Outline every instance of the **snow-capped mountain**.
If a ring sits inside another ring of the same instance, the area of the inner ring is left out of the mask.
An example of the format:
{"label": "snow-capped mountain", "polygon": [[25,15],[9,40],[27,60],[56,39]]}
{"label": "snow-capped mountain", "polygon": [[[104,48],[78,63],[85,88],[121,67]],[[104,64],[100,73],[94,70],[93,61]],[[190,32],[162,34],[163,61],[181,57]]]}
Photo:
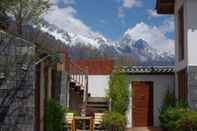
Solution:
{"label": "snow-capped mountain", "polygon": [[[165,52],[158,51],[158,50],[150,46],[145,40],[141,39],[137,40],[133,40],[130,34],[126,32],[120,40],[115,42],[106,38],[100,34],[95,34],[90,37],[84,36],[79,34],[75,34],[71,32],[67,32],[59,29],[53,25],[47,24],[49,23],[44,23],[44,24],[41,28],[42,31],[48,33],[64,43],[70,47],[71,57],[77,58],[76,52],[77,53],[79,53],[78,57],[82,58],[83,53],[86,53],[85,57],[91,57],[99,55],[100,56],[107,56],[105,55],[115,58],[115,57],[124,56],[131,57],[136,63],[136,60],[138,64],[153,65],[173,65],[174,63],[174,57],[173,53]],[[88,53],[92,51],[94,55],[90,53]]]}
{"label": "snow-capped mountain", "polygon": [[47,23],[45,22],[43,26],[41,28],[42,31],[47,32],[51,35],[55,37],[56,39],[60,40],[66,44],[67,45],[74,46],[80,44],[86,45],[87,46],[91,46],[95,48],[99,48],[101,44],[105,44],[110,45],[108,44],[113,44],[113,42],[107,39],[100,34],[95,34],[90,37],[84,36],[79,34],[75,34],[71,32],[67,32],[63,30],[59,29],[55,26]]}

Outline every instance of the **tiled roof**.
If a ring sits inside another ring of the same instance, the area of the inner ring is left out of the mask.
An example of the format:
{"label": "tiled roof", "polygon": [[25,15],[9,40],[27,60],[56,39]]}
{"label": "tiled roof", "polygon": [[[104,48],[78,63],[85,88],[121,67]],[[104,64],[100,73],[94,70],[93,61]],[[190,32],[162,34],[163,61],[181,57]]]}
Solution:
{"label": "tiled roof", "polygon": [[125,73],[134,74],[170,74],[175,72],[175,70],[173,66],[124,66],[121,68],[121,72]]}
{"label": "tiled roof", "polygon": [[78,66],[82,69],[84,70],[88,70],[88,74],[91,75],[108,75],[112,73],[113,65],[112,60],[106,59],[88,59],[86,60],[77,60],[73,61],[73,64]]}

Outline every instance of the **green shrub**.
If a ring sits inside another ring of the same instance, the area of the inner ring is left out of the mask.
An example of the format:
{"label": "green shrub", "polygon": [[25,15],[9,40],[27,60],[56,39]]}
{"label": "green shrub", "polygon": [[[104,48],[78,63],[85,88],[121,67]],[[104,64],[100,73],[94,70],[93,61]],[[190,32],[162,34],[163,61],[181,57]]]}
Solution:
{"label": "green shrub", "polygon": [[186,111],[186,109],[185,108],[173,107],[169,107],[164,110],[166,111],[161,112],[159,119],[160,118],[161,127],[166,130],[172,131],[176,131],[177,123],[178,119],[179,121],[183,115]]}
{"label": "green shrub", "polygon": [[189,111],[183,114],[182,113],[182,117],[177,121],[177,131],[197,131],[197,112],[191,112]]}
{"label": "green shrub", "polygon": [[178,100],[176,103],[176,107],[183,108],[188,108],[188,103],[184,100]]}
{"label": "green shrub", "polygon": [[174,107],[175,105],[175,96],[174,91],[172,92],[168,90],[165,95],[164,100],[162,107],[162,110],[164,110],[169,107]]}
{"label": "green shrub", "polygon": [[164,99],[164,105],[162,109],[161,110],[159,118],[160,118],[161,127],[166,130],[172,131],[176,131],[177,129],[177,124],[179,120],[181,120],[185,113],[187,113],[188,107],[188,106],[187,102],[186,102],[182,100],[178,100],[175,104],[172,102],[169,101],[172,100],[173,102],[173,96],[172,96],[168,93],[167,93],[165,98]]}
{"label": "green shrub", "polygon": [[119,113],[115,112],[106,112],[103,119],[103,123],[104,127],[108,130],[106,131],[124,131],[125,128],[124,128],[126,124],[126,117],[123,115]]}
{"label": "green shrub", "polygon": [[129,100],[129,94],[128,83],[128,79],[126,75],[122,74],[118,71],[117,70],[113,72],[111,78],[109,85],[108,96],[110,100],[111,98],[111,109],[113,112],[117,112],[123,115],[125,115],[126,110],[127,111]]}
{"label": "green shrub", "polygon": [[45,112],[45,122],[44,120],[45,124],[45,131],[63,131],[64,126],[65,122],[64,115],[65,117],[65,110],[59,103],[54,100],[50,99],[51,100],[48,100]]}

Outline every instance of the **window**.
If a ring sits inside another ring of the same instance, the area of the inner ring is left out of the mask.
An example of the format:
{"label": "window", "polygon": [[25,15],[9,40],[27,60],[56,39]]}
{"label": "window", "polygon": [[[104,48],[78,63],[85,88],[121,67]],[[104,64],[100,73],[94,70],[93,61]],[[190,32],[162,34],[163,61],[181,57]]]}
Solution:
{"label": "window", "polygon": [[187,73],[186,68],[182,70],[177,73],[178,77],[178,87],[179,99],[186,100],[187,100],[187,95],[188,91],[187,86]]}
{"label": "window", "polygon": [[179,42],[178,47],[178,60],[180,61],[184,60],[184,53],[185,55],[184,48],[184,11],[183,7],[181,7],[178,12],[178,44]]}

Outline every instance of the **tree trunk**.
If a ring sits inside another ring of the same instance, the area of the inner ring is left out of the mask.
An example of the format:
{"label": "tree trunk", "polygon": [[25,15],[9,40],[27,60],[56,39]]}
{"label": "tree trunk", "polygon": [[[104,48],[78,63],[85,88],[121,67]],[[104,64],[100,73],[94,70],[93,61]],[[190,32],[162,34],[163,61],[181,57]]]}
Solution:
{"label": "tree trunk", "polygon": [[18,20],[16,23],[17,28],[16,26],[17,30],[17,33],[20,35],[22,35],[22,24],[21,20]]}

